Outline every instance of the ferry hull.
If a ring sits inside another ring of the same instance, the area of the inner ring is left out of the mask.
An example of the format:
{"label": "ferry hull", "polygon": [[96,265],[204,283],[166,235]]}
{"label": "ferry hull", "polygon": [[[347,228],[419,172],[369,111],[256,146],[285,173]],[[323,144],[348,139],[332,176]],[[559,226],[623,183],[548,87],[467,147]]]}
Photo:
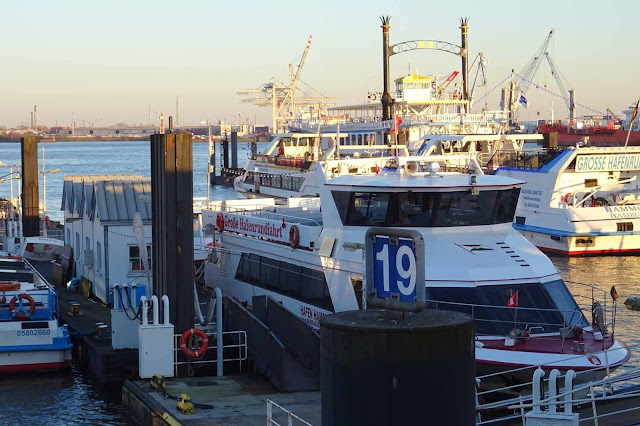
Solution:
{"label": "ferry hull", "polygon": [[68,369],[72,364],[71,349],[63,350],[47,350],[4,352],[0,353],[0,373],[36,372],[39,371],[54,371]]}
{"label": "ferry hull", "polygon": [[[604,378],[607,374],[607,370],[613,371],[628,361],[631,355],[629,348],[619,340],[615,340],[606,352],[601,350],[593,353],[580,353],[564,350],[557,352],[529,352],[525,350],[511,350],[484,348],[476,348],[476,372],[478,377],[489,376],[482,379],[481,388],[486,389],[496,389],[530,383],[533,370],[539,366],[548,373],[555,368],[563,374],[572,369],[578,374],[574,382],[576,386]],[[530,390],[528,386],[511,389],[509,393],[526,393]]]}
{"label": "ferry hull", "polygon": [[546,233],[527,230],[518,230],[522,235],[541,250],[548,253],[569,256],[591,256],[614,255],[640,255],[640,235],[610,235],[588,236],[556,236]]}

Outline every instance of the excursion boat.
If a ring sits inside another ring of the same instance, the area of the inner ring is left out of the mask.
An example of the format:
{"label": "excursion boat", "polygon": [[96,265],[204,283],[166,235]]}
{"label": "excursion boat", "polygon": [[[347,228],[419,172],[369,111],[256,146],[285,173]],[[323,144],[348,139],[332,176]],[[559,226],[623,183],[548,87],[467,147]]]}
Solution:
{"label": "excursion boat", "polygon": [[539,248],[546,251],[566,255],[602,255],[635,254],[640,253],[640,193],[638,178],[640,174],[640,147],[573,147],[563,150],[552,150],[531,153],[523,152],[515,154],[512,162],[507,162],[496,171],[497,175],[520,179],[525,181],[515,215],[514,227]]}
{"label": "excursion boat", "polygon": [[[484,175],[475,160],[467,157],[467,173],[440,172],[450,157],[394,157],[380,173],[358,174],[333,177],[329,174],[318,188],[319,198],[288,198],[286,207],[277,206],[274,199],[226,201],[220,203],[218,209],[202,211],[204,227],[216,227],[214,252],[205,265],[205,282],[211,286],[219,286],[226,295],[251,306],[253,296],[270,295],[314,328],[319,327],[319,319],[329,313],[362,308],[363,256],[361,249],[367,229],[372,226],[418,230],[425,240],[425,283],[428,307],[461,311],[472,314],[476,321],[476,354],[478,375],[537,365],[550,369],[585,371],[580,380],[597,379],[626,362],[630,356],[630,350],[614,336],[612,325],[612,303],[591,301],[595,320],[589,321],[568,290],[560,274],[548,258],[511,226],[523,181],[503,176]],[[482,385],[499,387],[516,380],[529,382],[531,373],[523,370],[522,375],[494,376],[498,383]]]}
{"label": "excursion boat", "polygon": [[245,172],[234,180],[234,189],[249,198],[264,197],[284,198],[306,196],[318,196],[323,179],[319,178],[328,172],[335,175],[354,173],[369,173],[383,167],[386,161],[385,157],[392,153],[408,155],[405,145],[388,146],[381,138],[366,138],[366,144],[360,138],[360,144],[347,144],[347,135],[339,133],[328,134],[296,133],[276,134],[264,151],[248,161],[244,168]]}
{"label": "excursion boat", "polygon": [[60,370],[70,367],[72,362],[70,337],[66,326],[58,326],[58,305],[57,294],[50,284],[35,270],[27,260],[17,256],[3,255],[0,260],[0,372],[5,373]]}

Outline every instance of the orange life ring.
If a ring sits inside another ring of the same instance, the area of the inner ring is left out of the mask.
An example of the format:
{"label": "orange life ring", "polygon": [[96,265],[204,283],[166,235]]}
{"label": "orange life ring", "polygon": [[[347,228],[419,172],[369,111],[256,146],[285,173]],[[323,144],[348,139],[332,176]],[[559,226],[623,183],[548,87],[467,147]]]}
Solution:
{"label": "orange life ring", "polygon": [[298,227],[296,225],[292,225],[290,229],[289,236],[289,245],[294,249],[298,247],[300,238],[299,233]]}
{"label": "orange life ring", "polygon": [[[13,296],[9,304],[9,310],[12,318],[20,320],[25,320],[31,317],[35,311],[35,303],[33,298],[29,294],[24,293],[17,295]],[[29,303],[29,307],[28,311],[16,312],[15,305],[19,298],[22,299],[26,299]]]}
{"label": "orange life ring", "polygon": [[[180,339],[179,343],[181,351],[187,356],[191,358],[198,358],[202,357],[205,353],[208,347],[208,338],[206,334],[202,330],[195,328],[191,328],[183,333]],[[190,350],[186,345],[187,340],[193,335],[194,335],[200,338],[201,342],[200,346],[198,350]]]}
{"label": "orange life ring", "polygon": [[217,215],[216,222],[216,227],[220,230],[224,230],[224,217],[222,213],[218,213]]}
{"label": "orange life ring", "polygon": [[562,201],[566,203],[568,205],[573,205],[573,203],[571,202],[569,202],[569,200],[572,195],[572,193],[567,193],[562,197]]}

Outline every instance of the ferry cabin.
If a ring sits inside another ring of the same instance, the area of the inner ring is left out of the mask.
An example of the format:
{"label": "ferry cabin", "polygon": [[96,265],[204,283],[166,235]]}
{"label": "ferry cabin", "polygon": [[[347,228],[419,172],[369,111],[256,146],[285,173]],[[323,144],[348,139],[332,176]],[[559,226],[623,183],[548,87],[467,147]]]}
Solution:
{"label": "ferry cabin", "polygon": [[567,255],[591,255],[640,253],[640,193],[638,178],[640,174],[640,147],[580,147],[563,150],[520,155],[514,166],[501,167],[496,174],[526,180],[517,208],[514,227],[541,249]]}
{"label": "ferry cabin", "polygon": [[[270,295],[311,325],[318,327],[320,317],[331,312],[357,309],[362,306],[363,253],[359,248],[369,226],[410,228],[420,230],[425,241],[425,283],[429,306],[463,311],[474,315],[479,338],[478,359],[488,368],[495,364],[514,366],[556,362],[558,368],[593,368],[585,355],[564,364],[559,361],[572,351],[558,336],[561,329],[579,327],[593,331],[551,262],[511,226],[521,187],[525,182],[504,177],[437,172],[437,167],[425,172],[422,165],[413,163],[410,159],[404,164],[379,174],[330,178],[320,187],[320,200],[304,199],[289,200],[289,208],[258,205],[251,212],[245,204],[241,210],[234,210],[230,201],[221,211],[203,211],[203,222],[217,228],[215,257],[205,267],[205,282],[211,286],[220,286],[225,294],[251,305],[253,296]],[[630,355],[612,335],[607,335],[605,345],[616,348],[609,355],[609,363],[618,366]],[[603,344],[584,332],[586,347],[594,353]],[[519,300],[517,317],[508,300],[517,292]],[[512,348],[505,336],[516,336],[517,346]]]}
{"label": "ferry cabin", "polygon": [[348,135],[340,133],[327,134],[289,133],[287,134],[277,134],[263,152],[247,161],[244,174],[235,179],[234,186],[237,191],[250,198],[263,196],[284,198],[303,196],[319,196],[319,187],[324,181],[325,173],[338,174],[369,173],[383,167],[386,161],[382,157],[394,153],[398,155],[409,155],[404,145],[389,145],[383,142],[381,138],[375,140],[375,134],[360,134],[351,141]]}

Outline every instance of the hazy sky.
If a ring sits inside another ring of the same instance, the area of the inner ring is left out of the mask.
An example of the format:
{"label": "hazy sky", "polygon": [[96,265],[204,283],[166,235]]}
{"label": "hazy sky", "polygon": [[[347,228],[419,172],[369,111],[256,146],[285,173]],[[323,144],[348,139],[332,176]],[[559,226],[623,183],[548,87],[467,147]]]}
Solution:
{"label": "hazy sky", "polygon": [[[373,86],[382,88],[380,15],[391,15],[390,44],[408,40],[431,39],[460,43],[459,16],[469,16],[470,57],[482,50],[488,62],[488,91],[507,77],[513,67],[517,72],[528,63],[552,27],[556,32],[550,50],[558,67],[576,91],[576,102],[604,112],[608,106],[617,114],[640,97],[640,51],[637,21],[640,9],[638,1],[477,1],[298,1],[186,0],[180,1],[102,0],[1,0],[0,11],[3,17],[0,27],[0,124],[11,126],[29,122],[32,105],[38,105],[40,123],[47,125],[70,125],[72,115],[78,124],[148,123],[150,105],[154,124],[158,113],[175,114],[176,95],[180,97],[180,123],[196,123],[205,119],[238,122],[238,113],[254,122],[270,123],[270,110],[242,103],[236,91],[242,88],[256,88],[276,75],[284,80],[290,63],[297,64],[310,34],[314,40],[301,77],[304,82],[328,95],[337,97],[339,105],[359,102]],[[405,74],[410,66],[421,74],[448,74],[461,68],[458,57],[438,51],[416,51],[391,57],[391,80]],[[567,116],[561,100],[532,90],[528,96],[530,106],[521,119],[535,119],[537,110],[547,117],[553,100],[557,118]],[[536,82],[559,92],[550,74],[542,67]],[[491,96],[488,109],[497,109],[497,96]]]}

